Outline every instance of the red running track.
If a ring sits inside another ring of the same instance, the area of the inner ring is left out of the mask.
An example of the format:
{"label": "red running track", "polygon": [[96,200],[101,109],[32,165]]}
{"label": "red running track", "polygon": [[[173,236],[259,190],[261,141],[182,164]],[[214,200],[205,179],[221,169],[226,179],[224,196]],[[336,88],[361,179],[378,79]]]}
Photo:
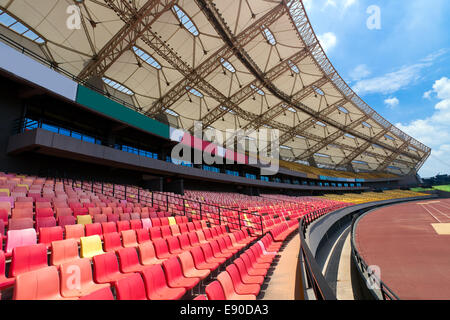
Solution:
{"label": "red running track", "polygon": [[355,244],[362,257],[368,265],[376,265],[380,267],[382,281],[401,299],[408,300],[412,299],[417,300],[450,300],[450,235],[439,235],[431,225],[437,223],[450,223],[450,200],[425,200],[410,203],[401,204],[379,209],[368,214],[359,220],[355,232]]}

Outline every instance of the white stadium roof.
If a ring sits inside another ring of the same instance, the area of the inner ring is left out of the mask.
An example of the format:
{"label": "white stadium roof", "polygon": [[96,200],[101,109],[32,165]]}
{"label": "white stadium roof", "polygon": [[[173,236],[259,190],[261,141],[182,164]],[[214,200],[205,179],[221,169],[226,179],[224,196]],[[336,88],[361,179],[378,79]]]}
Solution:
{"label": "white stadium roof", "polygon": [[[281,156],[284,160],[304,162],[323,167],[340,169],[353,167],[358,170],[404,174],[416,173],[430,154],[430,149],[395,127],[365,103],[342,79],[326,56],[310,24],[301,0],[280,1],[260,0],[63,0],[0,0],[1,33],[20,43],[53,64],[84,80],[102,79],[103,89],[134,105],[140,111],[151,117],[163,113],[169,115],[172,126],[191,131],[195,121],[202,121],[204,126],[222,130],[240,128],[252,131],[265,126],[280,129]],[[77,18],[71,8],[78,8],[81,15]]]}

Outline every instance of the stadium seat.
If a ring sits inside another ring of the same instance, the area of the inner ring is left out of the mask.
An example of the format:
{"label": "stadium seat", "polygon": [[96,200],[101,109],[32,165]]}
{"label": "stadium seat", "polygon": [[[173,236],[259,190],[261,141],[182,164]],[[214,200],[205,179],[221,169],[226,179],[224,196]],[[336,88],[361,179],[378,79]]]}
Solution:
{"label": "stadium seat", "polygon": [[129,273],[140,272],[149,266],[145,266],[139,263],[139,259],[138,254],[135,248],[133,247],[129,247],[127,248],[122,248],[117,251],[118,257],[119,255],[119,260],[120,272],[125,273]]}
{"label": "stadium seat", "polygon": [[205,290],[208,300],[226,300],[224,290],[221,284],[217,279],[206,286]]}
{"label": "stadium seat", "polygon": [[104,236],[107,233],[112,233],[117,232],[117,227],[115,222],[102,222],[101,224],[102,228],[102,232]]}
{"label": "stadium seat", "polygon": [[119,232],[127,230],[128,230],[132,229],[130,227],[130,222],[128,221],[118,221],[116,222],[117,226],[117,231]]}
{"label": "stadium seat", "polygon": [[227,265],[226,270],[231,278],[233,283],[234,290],[237,294],[242,295],[252,295],[257,296],[259,293],[261,288],[260,285],[256,284],[247,284],[242,281],[241,276],[239,270],[236,265],[232,264],[228,266]]}
{"label": "stadium seat", "polygon": [[200,247],[195,247],[190,250],[190,251],[194,260],[195,266],[197,269],[202,270],[208,270],[212,271],[216,270],[219,266],[220,264],[216,262],[206,262],[203,251]]}
{"label": "stadium seat", "polygon": [[70,261],[79,259],[78,244],[75,239],[65,239],[67,240],[53,241],[51,244],[51,265],[58,266],[62,264]]}
{"label": "stadium seat", "polygon": [[15,279],[13,278],[6,277],[6,261],[4,251],[0,250],[0,291],[10,287],[14,285],[15,283]]}
{"label": "stadium seat", "polygon": [[142,223],[142,227],[143,229],[147,229],[147,230],[152,227],[151,220],[148,218],[144,218],[140,220],[143,222]]}
{"label": "stadium seat", "polygon": [[98,255],[104,254],[104,252],[102,246],[102,242],[99,236],[97,235],[92,235],[94,236],[82,237],[80,239],[80,253],[81,258],[91,258]]}
{"label": "stadium seat", "polygon": [[128,276],[124,278],[118,279],[114,284],[115,289],[118,300],[147,300],[147,297],[144,283],[140,274],[136,273]]}
{"label": "stadium seat", "polygon": [[36,244],[34,245],[17,247],[13,249],[12,256],[11,265],[9,271],[9,277],[16,277],[20,274],[43,268],[48,266],[47,259],[47,247],[43,244]]}
{"label": "stadium seat", "polygon": [[81,297],[80,298],[79,300],[89,300],[91,301],[96,300],[101,301],[114,300],[114,297],[112,292],[110,288],[110,286],[109,286],[102,289],[97,290],[91,293]]}
{"label": "stadium seat", "polygon": [[29,229],[15,230],[11,230],[7,232],[7,237],[5,249],[5,254],[7,258],[11,256],[14,248],[24,246],[32,245],[37,244],[37,237],[36,232],[34,228]]}
{"label": "stadium seat", "polygon": [[159,227],[153,227],[149,229],[149,232],[151,240],[154,241],[162,238],[161,228]]}
{"label": "stadium seat", "polygon": [[90,259],[78,259],[65,263],[60,266],[61,291],[61,295],[66,298],[79,297],[87,295],[104,288],[110,288],[110,284],[98,284],[94,283]]}
{"label": "stadium seat", "polygon": [[13,300],[19,300],[73,300],[73,298],[63,298],[60,293],[60,281],[58,271],[55,266],[49,266],[51,267],[42,268],[38,270],[28,272],[18,275],[16,279],[16,284],[14,289]]}
{"label": "stadium seat", "polygon": [[241,278],[242,282],[246,284],[255,284],[262,285],[264,282],[265,277],[261,275],[249,275],[245,264],[242,258],[238,258],[233,261],[234,265],[238,268]]}
{"label": "stadium seat", "polygon": [[176,236],[181,235],[181,233],[178,225],[174,224],[176,225],[171,225],[170,227],[172,236]]}
{"label": "stadium seat", "polygon": [[145,242],[147,242],[151,241],[150,238],[149,233],[147,229],[139,229],[137,230],[136,231],[136,235],[138,243],[141,244]]}
{"label": "stadium seat", "polygon": [[206,263],[215,263],[222,264],[227,260],[226,258],[216,257],[214,255],[211,247],[209,243],[205,244],[200,246],[203,251]]}
{"label": "stadium seat", "polygon": [[153,241],[152,240],[155,249],[156,257],[159,259],[168,259],[172,257],[173,256],[169,251],[168,244],[167,246],[167,241],[164,239],[157,239]]}
{"label": "stadium seat", "polygon": [[117,232],[114,232],[110,233],[104,234],[104,251],[107,252],[114,252],[120,249],[121,248],[123,248],[121,240],[120,233]]}
{"label": "stadium seat", "polygon": [[129,273],[127,274],[120,273],[119,269],[119,265],[117,259],[116,254],[112,252],[107,252],[109,253],[93,256],[94,280],[97,283],[109,283],[113,285],[115,281],[126,277],[130,275]]}
{"label": "stadium seat", "polygon": [[137,238],[135,230],[123,230],[125,231],[121,231],[121,234],[123,247],[127,248],[130,247],[137,247],[138,245]]}
{"label": "stadium seat", "polygon": [[52,216],[50,217],[44,217],[36,218],[36,222],[35,227],[38,232],[41,228],[55,227],[56,225],[56,219]]}
{"label": "stadium seat", "polygon": [[76,215],[77,223],[78,224],[84,225],[91,224],[92,224],[92,217],[89,215],[78,215],[77,217]]}
{"label": "stadium seat", "polygon": [[90,224],[86,224],[85,227],[85,236],[87,236],[98,235],[102,241],[103,237],[103,233],[102,228],[100,223],[94,223]]}
{"label": "stadium seat", "polygon": [[170,226],[162,226],[161,229],[161,234],[162,238],[166,239],[167,238],[172,236],[172,232],[171,231]]}
{"label": "stadium seat", "polygon": [[184,276],[188,278],[199,278],[203,280],[210,275],[210,270],[199,270],[195,268],[195,266],[194,261],[190,252],[189,251],[185,251],[178,256],[180,260]]}
{"label": "stadium seat", "polygon": [[67,225],[74,225],[76,224],[76,220],[75,217],[71,216],[60,216],[58,219],[58,226],[60,226],[64,228]]}
{"label": "stadium seat", "polygon": [[228,251],[222,252],[217,240],[211,240],[209,243],[213,252],[214,257],[221,258],[229,259],[230,258],[233,256],[233,253]]}
{"label": "stadium seat", "polygon": [[80,238],[85,236],[85,230],[84,225],[79,224],[76,224],[72,225],[65,225],[65,239],[76,239],[79,244]]}
{"label": "stadium seat", "polygon": [[63,228],[59,226],[58,226],[53,227],[39,228],[39,243],[42,243],[46,245],[47,249],[49,249],[51,245],[52,242],[55,241],[63,240]]}
{"label": "stadium seat", "polygon": [[94,217],[93,220],[94,223],[103,223],[107,222],[107,216],[102,214],[97,214],[92,217]]}
{"label": "stadium seat", "polygon": [[146,288],[147,296],[148,300],[179,300],[184,296],[186,292],[186,288],[171,288],[167,285],[166,278],[163,268],[160,264],[156,264],[143,270],[142,274]]}
{"label": "stadium seat", "polygon": [[[107,213],[109,214],[106,214],[108,221],[109,222],[118,222],[119,220],[119,216],[111,213]],[[104,214],[103,212],[102,214]]]}
{"label": "stadium seat", "polygon": [[144,243],[139,245],[138,248],[140,259],[140,263],[143,265],[149,266],[148,265],[160,264],[166,259],[157,259],[155,251],[154,246],[152,242],[146,242]]}
{"label": "stadium seat", "polygon": [[174,288],[184,288],[187,290],[191,290],[200,282],[200,278],[187,278],[183,275],[181,266],[178,257],[173,257],[163,262],[163,267],[169,287]]}
{"label": "stadium seat", "polygon": [[34,222],[32,218],[11,218],[13,219],[9,219],[8,226],[8,230],[20,230],[34,228]]}
{"label": "stadium seat", "polygon": [[251,294],[238,294],[235,290],[232,279],[227,271],[223,271],[217,276],[217,280],[219,281],[222,286],[226,301],[227,300],[256,300],[256,296]]}

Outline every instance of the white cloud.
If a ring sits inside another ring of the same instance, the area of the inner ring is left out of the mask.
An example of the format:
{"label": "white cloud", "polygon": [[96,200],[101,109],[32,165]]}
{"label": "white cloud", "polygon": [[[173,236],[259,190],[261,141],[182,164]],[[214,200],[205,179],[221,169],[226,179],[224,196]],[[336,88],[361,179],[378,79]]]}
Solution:
{"label": "white cloud", "polygon": [[356,66],[350,73],[350,79],[354,81],[358,81],[362,79],[366,78],[371,75],[371,71],[369,69],[367,65],[363,64]]}
{"label": "white cloud", "polygon": [[[402,67],[396,71],[391,72],[384,75],[368,79],[359,80],[354,86],[354,91],[360,95],[377,93],[386,94],[392,94],[417,82],[421,78],[422,70],[431,67],[436,60],[449,50],[442,49],[429,55],[425,58],[420,60],[418,63]],[[450,88],[446,87],[444,94],[450,94]],[[424,98],[430,98],[430,93],[425,93]],[[441,86],[444,84],[438,83],[434,86]],[[434,87],[433,90],[437,90]]]}
{"label": "white cloud", "polygon": [[318,35],[318,39],[321,45],[325,52],[328,52],[334,48],[337,44],[337,38],[335,34],[331,32],[328,32],[320,35]]}
{"label": "white cloud", "polygon": [[431,91],[435,93],[440,100],[435,106],[435,111],[433,115],[424,119],[415,120],[406,125],[400,123],[396,125],[399,129],[412,136],[426,145],[432,148],[432,155],[420,171],[419,174],[424,177],[430,177],[440,173],[450,173],[450,160],[448,160],[448,154],[450,154],[450,97],[449,93],[450,83],[450,79],[444,77],[435,81]]}
{"label": "white cloud", "polygon": [[392,108],[399,105],[399,99],[395,97],[391,98],[389,98],[384,100],[384,103],[390,107]]}
{"label": "white cloud", "polygon": [[430,63],[420,63],[409,66],[406,66],[396,71],[377,77],[358,81],[354,86],[354,90],[360,95],[375,93],[391,94],[400,90],[412,84],[420,79],[421,70],[426,67],[430,66]]}
{"label": "white cloud", "polygon": [[433,94],[433,90],[428,90],[430,91],[426,91],[423,96],[423,98],[428,99],[432,98],[431,97],[432,92]]}

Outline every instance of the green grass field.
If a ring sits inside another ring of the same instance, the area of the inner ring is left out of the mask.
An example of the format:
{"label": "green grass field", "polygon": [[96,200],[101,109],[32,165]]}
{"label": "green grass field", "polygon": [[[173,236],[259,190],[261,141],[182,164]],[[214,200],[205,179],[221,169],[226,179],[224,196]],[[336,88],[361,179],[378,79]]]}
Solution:
{"label": "green grass field", "polygon": [[424,191],[439,190],[443,191],[450,192],[450,185],[442,185],[440,186],[434,186],[431,188],[411,188],[411,191],[420,192]]}

